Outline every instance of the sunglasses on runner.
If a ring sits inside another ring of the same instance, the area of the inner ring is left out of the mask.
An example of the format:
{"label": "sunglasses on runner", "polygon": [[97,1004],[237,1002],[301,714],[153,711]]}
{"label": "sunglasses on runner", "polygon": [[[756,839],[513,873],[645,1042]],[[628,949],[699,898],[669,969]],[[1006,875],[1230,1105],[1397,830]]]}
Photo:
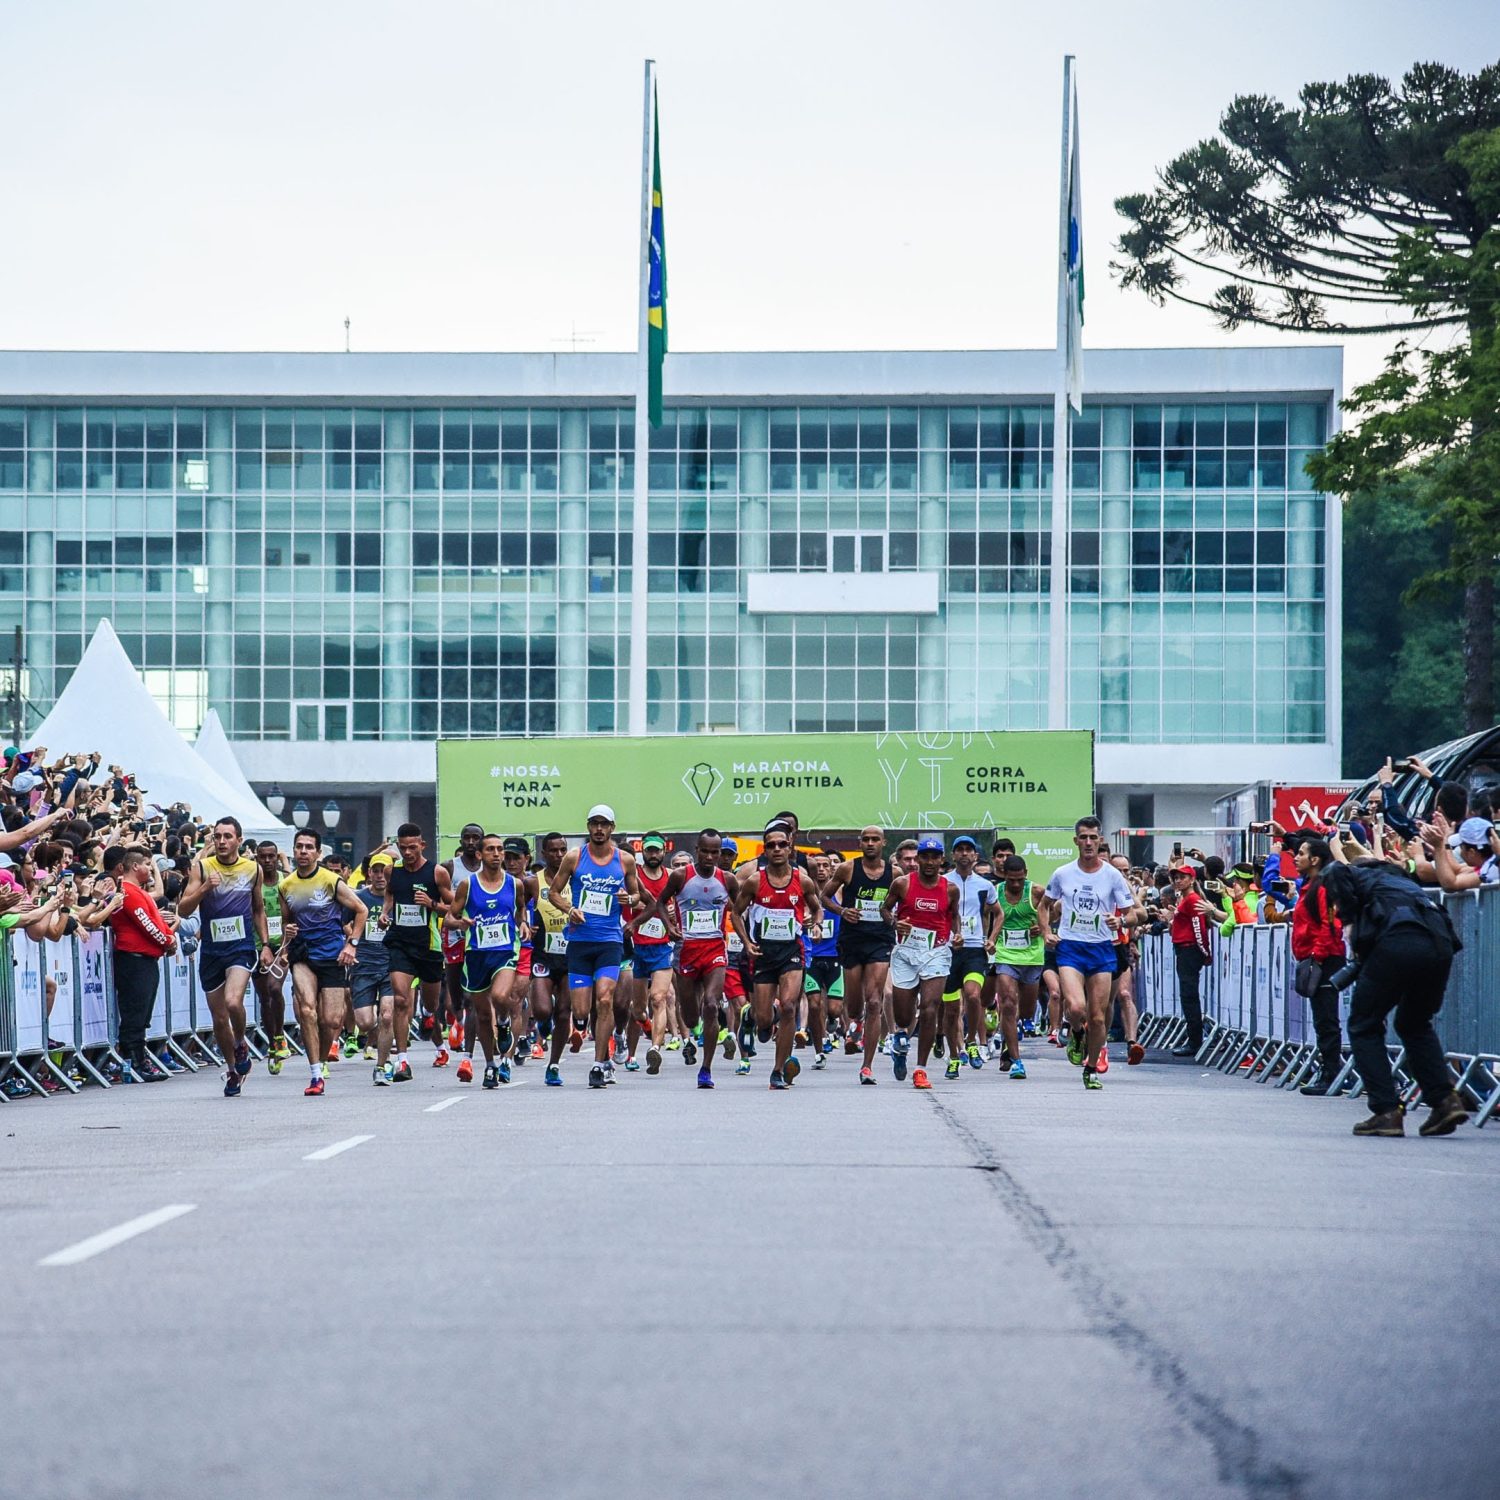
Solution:
{"label": "sunglasses on runner", "polygon": [[765,840],[765,849],[790,848],[789,841],[785,839]]}

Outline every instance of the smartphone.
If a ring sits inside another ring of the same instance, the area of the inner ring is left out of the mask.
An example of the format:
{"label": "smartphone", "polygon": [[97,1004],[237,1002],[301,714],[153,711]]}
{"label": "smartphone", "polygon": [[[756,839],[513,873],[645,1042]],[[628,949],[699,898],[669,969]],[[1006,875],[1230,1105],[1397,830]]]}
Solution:
{"label": "smartphone", "polygon": [[1217,880],[1210,880],[1205,882],[1204,887],[1205,891],[1215,894],[1222,894],[1224,890],[1223,883]]}
{"label": "smartphone", "polygon": [[1180,840],[1174,842],[1172,849],[1172,856],[1179,859],[1183,856],[1183,845]]}
{"label": "smartphone", "polygon": [[1414,769],[1412,763],[1409,759],[1405,758],[1393,761],[1392,768],[1393,772],[1398,773],[1407,773]]}

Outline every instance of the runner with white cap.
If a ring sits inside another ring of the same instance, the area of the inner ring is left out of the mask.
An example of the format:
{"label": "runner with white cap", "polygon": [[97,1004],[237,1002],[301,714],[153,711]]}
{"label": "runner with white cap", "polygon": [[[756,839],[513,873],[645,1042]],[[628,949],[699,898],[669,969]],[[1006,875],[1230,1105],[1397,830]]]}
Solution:
{"label": "runner with white cap", "polygon": [[548,889],[552,903],[568,915],[569,929],[567,957],[569,989],[576,1006],[582,990],[589,992],[593,1010],[595,1060],[589,1075],[589,1087],[598,1089],[613,1081],[609,1050],[613,1029],[614,991],[619,980],[623,955],[624,920],[630,909],[642,906],[634,856],[616,845],[614,838],[615,816],[612,807],[601,803],[591,808],[587,816],[588,842],[566,854]]}

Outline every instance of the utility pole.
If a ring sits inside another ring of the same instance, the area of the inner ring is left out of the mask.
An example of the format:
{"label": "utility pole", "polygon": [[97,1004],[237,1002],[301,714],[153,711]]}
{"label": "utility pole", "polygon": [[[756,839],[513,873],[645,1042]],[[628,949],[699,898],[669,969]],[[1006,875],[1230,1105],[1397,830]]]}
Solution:
{"label": "utility pole", "polygon": [[23,666],[23,634],[21,625],[17,625],[15,629],[12,685],[9,696],[10,702],[12,738],[11,743],[19,747],[22,735],[23,700],[21,687]]}

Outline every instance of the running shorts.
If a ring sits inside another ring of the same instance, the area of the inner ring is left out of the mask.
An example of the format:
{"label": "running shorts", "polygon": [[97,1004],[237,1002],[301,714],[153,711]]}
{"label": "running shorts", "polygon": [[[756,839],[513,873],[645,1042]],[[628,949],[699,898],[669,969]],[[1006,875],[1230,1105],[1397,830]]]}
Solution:
{"label": "running shorts", "polygon": [[517,966],[518,978],[524,979],[530,977],[533,971],[533,950],[531,946],[525,946],[520,951]]}
{"label": "running shorts", "polygon": [[498,949],[491,951],[468,950],[463,959],[462,987],[467,993],[476,994],[488,991],[496,973],[517,968],[517,956],[514,949]]}
{"label": "running shorts", "polygon": [[[716,968],[727,968],[727,954],[724,941],[718,938],[684,940],[677,961],[678,972],[685,978],[697,978]],[[726,974],[726,992],[728,981]]]}
{"label": "running shorts", "polygon": [[635,946],[633,957],[633,972],[639,978],[644,978],[672,967],[672,947],[671,943],[645,944],[638,941]]}
{"label": "running shorts", "polygon": [[333,960],[316,960],[309,955],[305,943],[298,939],[288,945],[287,958],[290,965],[301,965],[311,970],[320,990],[346,989],[350,987],[352,970]]}
{"label": "running shorts", "polygon": [[837,946],[838,962],[845,968],[861,967],[866,964],[889,964],[895,943],[894,931],[887,923],[871,924],[868,932],[864,930],[864,925],[841,926]]}
{"label": "running shorts", "polygon": [[937,944],[930,948],[907,942],[898,944],[893,949],[890,962],[890,975],[893,986],[902,989],[914,989],[925,980],[946,979],[949,974],[952,961],[952,949],[946,944]]}
{"label": "running shorts", "polygon": [[842,993],[842,973],[838,959],[830,956],[818,956],[809,960],[807,966],[806,986],[809,991],[820,992],[827,996],[840,997]]}
{"label": "running shorts", "polygon": [[762,945],[759,957],[755,959],[753,979],[756,985],[777,983],[784,974],[802,971],[804,967],[804,957],[800,941],[794,940],[790,942],[773,942]]}
{"label": "running shorts", "polygon": [[1057,949],[1057,966],[1059,970],[1070,968],[1086,976],[1116,973],[1115,945],[1109,942],[1097,943],[1088,943],[1065,939],[1059,942]]}
{"label": "running shorts", "polygon": [[237,968],[253,974],[258,962],[256,950],[248,945],[229,949],[212,949],[204,945],[199,952],[199,979],[202,990],[206,993],[216,990],[225,984],[229,970]]}
{"label": "running shorts", "polygon": [[357,965],[352,975],[352,1004],[356,1010],[372,1008],[382,999],[392,997],[393,991],[388,971],[379,972]]}
{"label": "running shorts", "polygon": [[443,981],[445,967],[441,953],[433,950],[409,948],[393,943],[387,943],[390,973],[411,976],[424,983],[439,983]]}
{"label": "running shorts", "polygon": [[623,943],[619,941],[609,942],[587,942],[576,939],[570,940],[566,957],[569,989],[589,988],[598,980],[619,980],[623,958]]}
{"label": "running shorts", "polygon": [[735,966],[727,966],[723,994],[726,1001],[744,1001],[747,997],[745,977],[741,969]]}
{"label": "running shorts", "polygon": [[1043,972],[1044,965],[1017,965],[1006,963],[998,963],[992,966],[995,974],[1009,977],[1024,985],[1039,983]]}
{"label": "running shorts", "polygon": [[948,989],[955,992],[961,991],[964,984],[970,980],[982,984],[990,962],[989,953],[983,948],[964,947],[952,950],[950,965]]}

